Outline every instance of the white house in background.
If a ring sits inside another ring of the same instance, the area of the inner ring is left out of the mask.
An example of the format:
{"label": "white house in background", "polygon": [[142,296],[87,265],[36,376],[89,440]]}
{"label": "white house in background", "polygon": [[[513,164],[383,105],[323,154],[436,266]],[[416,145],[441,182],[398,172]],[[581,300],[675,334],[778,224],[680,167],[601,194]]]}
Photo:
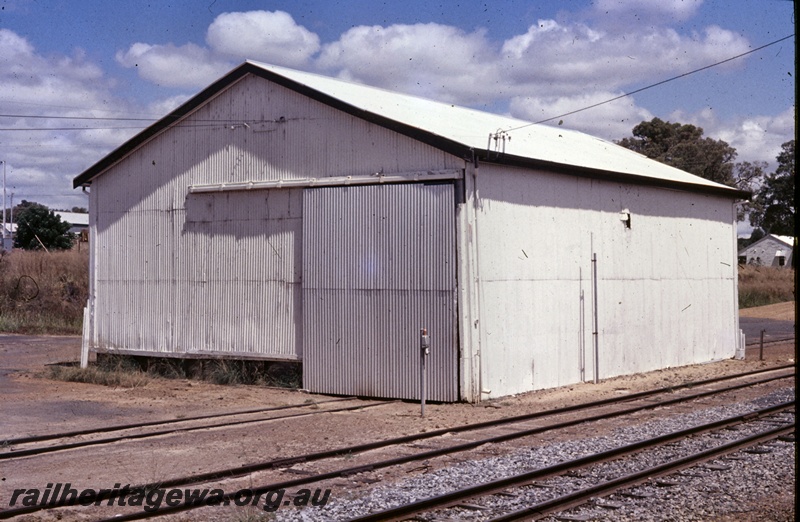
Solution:
{"label": "white house in background", "polygon": [[71,226],[68,232],[72,234],[78,234],[85,230],[88,230],[89,224],[89,213],[81,213],[61,211],[54,211],[54,214],[58,215],[63,222],[68,222]]}
{"label": "white house in background", "polygon": [[767,234],[756,242],[740,250],[738,254],[738,263],[744,265],[744,264],[774,267],[792,267],[792,261],[794,238],[790,236],[786,236]]}
{"label": "white house in background", "polygon": [[13,249],[14,237],[16,233],[17,227],[16,223],[5,223],[5,230],[2,229],[3,225],[4,224],[0,223],[0,251],[10,251]]}
{"label": "white house in background", "polygon": [[247,61],[76,177],[73,185],[90,191],[90,292],[85,342],[93,351],[155,357],[255,359],[302,362],[304,387],[317,393],[419,399],[420,328],[427,328],[432,342],[427,363],[429,401],[474,401],[584,381],[733,357],[739,339],[736,252],[736,201],[750,194],[677,170],[612,143],[568,129],[540,125],[303,72]]}

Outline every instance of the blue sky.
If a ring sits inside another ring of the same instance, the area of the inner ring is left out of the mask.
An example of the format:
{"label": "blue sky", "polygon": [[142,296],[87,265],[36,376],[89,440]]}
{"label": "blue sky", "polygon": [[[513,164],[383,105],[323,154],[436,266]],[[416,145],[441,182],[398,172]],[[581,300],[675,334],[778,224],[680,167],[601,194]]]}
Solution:
{"label": "blue sky", "polygon": [[[0,0],[0,159],[7,162],[9,190],[17,202],[25,198],[61,208],[86,205],[86,196],[71,189],[71,179],[133,134],[147,122],[65,119],[72,117],[159,117],[247,58],[338,77],[535,121],[578,109],[748,51],[794,33],[793,2],[786,0],[738,0],[452,1],[251,1],[217,0],[191,1]],[[638,122],[654,117],[702,126],[707,136],[727,141],[739,151],[738,161],[767,161],[772,169],[781,144],[794,136],[794,37],[757,53],[564,119],[563,125],[608,139],[624,138]]]}

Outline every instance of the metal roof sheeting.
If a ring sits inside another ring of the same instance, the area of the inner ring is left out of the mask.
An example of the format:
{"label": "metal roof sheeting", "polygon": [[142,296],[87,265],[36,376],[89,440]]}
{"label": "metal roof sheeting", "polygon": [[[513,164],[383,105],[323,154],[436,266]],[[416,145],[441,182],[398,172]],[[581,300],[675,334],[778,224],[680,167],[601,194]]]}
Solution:
{"label": "metal roof sheeting", "polygon": [[69,223],[74,226],[79,226],[88,227],[89,223],[89,213],[82,213],[62,211],[54,211],[54,214],[60,216],[62,220]]}
{"label": "metal roof sheeting", "polygon": [[503,144],[504,154],[561,164],[656,178],[685,183],[723,188],[730,188],[659,162],[608,141],[579,132],[530,122],[403,94],[314,74],[250,61],[251,64],[287,78],[365,111],[371,112],[462,144],[475,150],[486,150],[488,146],[494,149],[494,144],[489,144],[489,136],[497,131],[527,126],[509,133],[510,139]]}
{"label": "metal roof sheeting", "polygon": [[[463,157],[473,154],[477,159],[494,163],[543,168],[577,175],[594,176],[638,184],[650,184],[749,199],[750,193],[713,182],[661,163],[608,141],[572,130],[527,122],[521,120],[319,75],[252,61],[247,61],[213,84],[167,116],[130,140],[73,180],[75,187],[86,184],[154,135],[174,124],[246,74],[255,74],[342,110]],[[510,138],[502,141],[498,151],[490,135],[508,129]]]}

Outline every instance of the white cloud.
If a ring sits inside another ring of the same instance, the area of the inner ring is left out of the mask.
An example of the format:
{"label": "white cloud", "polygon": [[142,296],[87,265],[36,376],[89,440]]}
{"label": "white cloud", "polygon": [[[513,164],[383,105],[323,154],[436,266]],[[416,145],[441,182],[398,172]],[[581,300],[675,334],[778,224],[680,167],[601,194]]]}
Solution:
{"label": "white cloud", "polygon": [[251,11],[245,12],[223,13],[216,18],[208,28],[206,38],[208,47],[190,43],[178,46],[171,43],[157,44],[138,42],[133,44],[126,50],[116,52],[116,61],[127,68],[135,68],[140,77],[155,84],[171,87],[188,87],[198,89],[206,86],[229,71],[238,63],[248,59],[255,59],[279,65],[303,67],[319,49],[319,37],[295,23],[291,16],[285,12]]}
{"label": "white cloud", "polygon": [[160,118],[168,114],[190,98],[188,95],[176,95],[163,99],[157,100],[149,104],[147,108],[147,113],[155,115]]}
{"label": "white cloud", "polygon": [[613,90],[625,86],[662,79],[707,65],[748,50],[747,40],[733,32],[714,27],[708,28],[704,35],[681,35],[672,29],[655,27],[643,32],[612,33],[594,29],[582,24],[563,25],[551,20],[541,20],[525,33],[509,39],[503,44],[501,61],[505,78],[516,90],[525,89],[531,94],[546,96],[584,93],[587,89]]}
{"label": "white cloud", "polygon": [[205,86],[224,74],[231,68],[232,64],[226,60],[216,58],[206,49],[191,43],[179,47],[172,44],[154,45],[143,43],[135,43],[126,51],[117,51],[116,60],[123,66],[136,69],[141,77],[156,84],[171,87],[192,87],[197,88]]}
{"label": "white cloud", "polygon": [[58,105],[63,106],[86,106],[97,102],[98,92],[110,85],[103,82],[101,70],[96,66],[87,62],[82,54],[78,53],[72,57],[45,58],[36,54],[34,49],[27,40],[13,32],[5,29],[0,29],[0,95],[3,103],[24,103],[36,106]]}
{"label": "white cloud", "polygon": [[295,22],[290,14],[280,11],[251,11],[226,13],[219,15],[208,28],[206,40],[210,47],[217,53],[242,60],[253,59],[275,64],[297,67],[305,65],[320,48],[319,37]]}
{"label": "white cloud", "polygon": [[540,20],[524,33],[500,42],[492,42],[483,30],[467,33],[456,28],[437,24],[428,24],[354,27],[346,32],[336,41],[325,45],[316,62],[317,68],[346,79],[459,104],[486,106],[513,97],[539,98],[546,100],[585,96],[588,91],[607,92],[666,78],[704,66],[748,50],[747,40],[733,32],[712,26],[700,34],[682,35],[672,29],[654,26],[642,31],[611,32],[580,24],[565,24],[550,20]]}
{"label": "white cloud", "polygon": [[18,203],[23,199],[35,201],[57,208],[70,208],[74,206],[86,206],[86,195],[72,189],[72,178],[130,135],[136,130],[59,130],[64,128],[113,127],[128,126],[128,123],[65,119],[65,117],[104,117],[117,115],[129,107],[125,102],[117,99],[112,94],[113,84],[98,66],[92,63],[79,51],[70,56],[42,56],[28,40],[12,31],[0,28],[0,112],[15,116],[2,118],[0,125],[3,129],[0,144],[0,158],[6,162],[8,194],[15,193],[14,202]]}
{"label": "white cloud", "polygon": [[731,121],[719,121],[713,111],[707,109],[695,114],[687,114],[677,111],[670,115],[671,120],[683,123],[689,123],[704,128],[704,135],[716,139],[720,139],[726,142],[737,150],[737,162],[748,161],[765,161],[769,164],[768,171],[777,167],[776,158],[781,151],[781,145],[794,135],[794,107],[790,107],[776,116],[757,116],[746,118],[738,118]]}
{"label": "white cloud", "polygon": [[317,62],[318,67],[344,78],[395,90],[464,104],[475,103],[499,90],[496,75],[495,54],[483,31],[466,33],[455,27],[429,23],[428,24],[377,26],[360,26],[350,29],[335,42],[325,45]]}
{"label": "white cloud", "polygon": [[[550,125],[558,125],[560,121],[567,128],[573,129],[610,140],[616,140],[630,135],[632,128],[642,121],[653,119],[653,115],[644,108],[636,106],[633,98],[628,97],[571,115],[557,118],[546,123]],[[515,117],[531,121],[540,121],[609,100],[620,95],[620,93],[606,92],[594,92],[585,94],[566,97],[534,98],[516,97],[511,100],[510,108],[511,114]]]}

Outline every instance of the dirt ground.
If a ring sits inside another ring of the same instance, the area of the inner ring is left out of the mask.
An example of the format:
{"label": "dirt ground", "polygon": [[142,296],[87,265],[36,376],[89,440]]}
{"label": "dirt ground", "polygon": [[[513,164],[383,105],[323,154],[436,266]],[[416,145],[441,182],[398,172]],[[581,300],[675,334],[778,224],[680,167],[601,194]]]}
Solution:
{"label": "dirt ground", "polygon": [[[311,401],[323,401],[331,397],[290,390],[243,385],[222,386],[196,380],[152,378],[143,386],[134,388],[118,388],[89,384],[55,381],[47,378],[47,365],[64,362],[73,362],[79,358],[80,339],[76,337],[38,337],[0,334],[0,414],[3,420],[0,430],[0,439],[151,420],[168,420],[194,415],[252,408],[301,404]],[[604,380],[597,384],[584,383],[501,398],[476,404],[426,404],[426,418],[419,419],[420,405],[413,402],[392,402],[373,411],[378,422],[387,414],[406,418],[404,433],[518,414],[648,389],[775,365],[794,363],[796,343],[790,342],[766,344],[763,361],[759,361],[759,345],[748,345],[745,361],[731,360],[662,370]],[[367,433],[376,431],[372,426],[365,426]]]}
{"label": "dirt ground", "polygon": [[[421,418],[419,403],[395,401],[354,413],[321,415],[295,419],[290,423],[271,422],[225,429],[187,432],[175,438],[146,439],[107,446],[101,451],[68,451],[3,463],[0,486],[0,510],[8,505],[8,497],[15,488],[44,487],[45,483],[68,482],[85,487],[111,487],[116,482],[135,484],[158,481],[177,475],[215,470],[261,460],[299,454],[485,420],[533,412],[685,382],[795,362],[796,342],[769,343],[765,348],[765,360],[759,361],[758,345],[748,346],[746,360],[729,360],[658,371],[512,396],[476,404],[427,404],[425,418]],[[151,420],[168,420],[209,413],[325,401],[332,397],[257,386],[221,386],[198,381],[151,378],[141,387],[121,388],[48,380],[47,365],[79,360],[80,338],[72,337],[0,335],[0,440],[29,435],[50,433]],[[791,319],[786,314],[786,306],[766,310],[750,309],[747,314],[763,314],[766,319],[794,320],[794,304]],[[373,403],[365,398],[361,404]]]}
{"label": "dirt ground", "polygon": [[795,321],[796,311],[796,303],[793,301],[764,306],[744,309],[740,311],[740,317],[755,318],[763,318],[784,321]]}

